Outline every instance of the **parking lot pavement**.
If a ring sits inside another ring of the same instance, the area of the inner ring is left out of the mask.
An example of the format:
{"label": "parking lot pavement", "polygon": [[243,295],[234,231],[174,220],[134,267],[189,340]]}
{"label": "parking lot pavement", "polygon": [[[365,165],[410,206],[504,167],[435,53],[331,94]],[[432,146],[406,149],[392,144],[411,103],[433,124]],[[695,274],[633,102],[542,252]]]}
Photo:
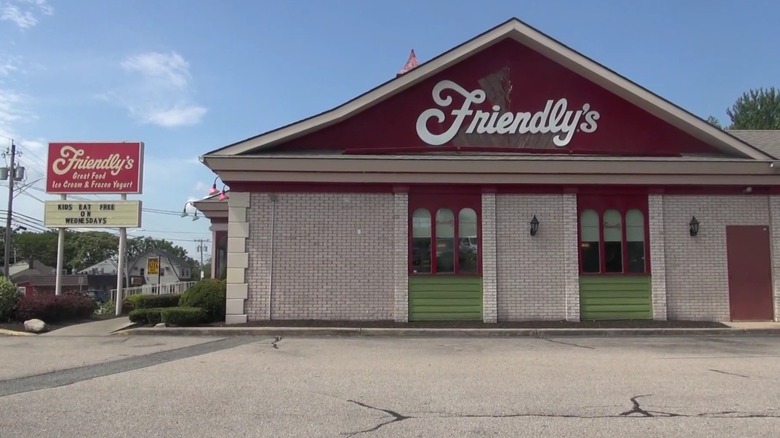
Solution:
{"label": "parking lot pavement", "polygon": [[[468,339],[392,338],[285,338],[278,340],[253,337],[229,339],[128,359],[121,363],[101,363],[78,370],[51,373],[62,378],[38,377],[0,381],[0,425],[0,436],[274,436],[373,437],[420,436],[776,436],[780,426],[780,337],[563,338],[555,339],[511,338]],[[73,346],[89,351],[89,345],[79,344]]]}

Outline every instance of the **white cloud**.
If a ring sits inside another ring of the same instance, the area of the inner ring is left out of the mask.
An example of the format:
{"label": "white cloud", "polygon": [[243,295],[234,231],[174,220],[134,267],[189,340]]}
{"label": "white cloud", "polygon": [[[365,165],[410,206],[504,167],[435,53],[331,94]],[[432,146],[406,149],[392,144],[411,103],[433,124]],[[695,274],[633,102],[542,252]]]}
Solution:
{"label": "white cloud", "polygon": [[197,105],[177,104],[172,107],[164,109],[151,109],[147,108],[141,115],[143,121],[165,127],[170,127],[194,125],[200,122],[200,121],[207,111],[206,108]]}
{"label": "white cloud", "polygon": [[183,89],[187,87],[190,79],[189,64],[182,56],[175,52],[168,54],[152,52],[127,57],[121,64],[124,69],[131,72],[138,72],[148,80],[156,81],[163,86],[169,86],[174,88]]}
{"label": "white cloud", "polygon": [[53,15],[53,9],[46,0],[5,0],[0,6],[0,20],[6,21],[10,21],[22,29],[28,29],[37,25],[39,21],[38,17],[42,15]]}
{"label": "white cloud", "polygon": [[174,51],[167,53],[149,52],[132,55],[123,59],[119,65],[130,75],[129,81],[122,90],[114,90],[99,94],[97,98],[105,101],[116,102],[125,107],[132,116],[142,122],[168,128],[198,124],[207,112],[207,108],[194,102],[192,98],[190,65],[184,57]]}

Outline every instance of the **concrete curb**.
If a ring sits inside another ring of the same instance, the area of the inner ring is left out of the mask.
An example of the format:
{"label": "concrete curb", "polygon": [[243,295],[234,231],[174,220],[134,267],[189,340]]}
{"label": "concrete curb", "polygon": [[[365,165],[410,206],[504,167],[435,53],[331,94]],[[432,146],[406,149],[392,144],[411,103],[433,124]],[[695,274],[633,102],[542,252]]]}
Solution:
{"label": "concrete curb", "polygon": [[394,337],[566,337],[587,336],[592,337],[609,336],[616,337],[647,336],[737,336],[741,335],[758,336],[780,336],[780,329],[768,328],[743,329],[735,328],[636,328],[598,329],[541,328],[537,329],[487,328],[365,328],[325,327],[168,327],[164,328],[139,328],[123,330],[112,333],[116,335],[134,336],[139,335],[166,336],[214,336],[218,337],[241,336],[300,336],[304,337],[359,336]]}
{"label": "concrete curb", "polygon": [[14,330],[0,329],[0,336],[36,336],[39,335],[35,333],[16,331]]}

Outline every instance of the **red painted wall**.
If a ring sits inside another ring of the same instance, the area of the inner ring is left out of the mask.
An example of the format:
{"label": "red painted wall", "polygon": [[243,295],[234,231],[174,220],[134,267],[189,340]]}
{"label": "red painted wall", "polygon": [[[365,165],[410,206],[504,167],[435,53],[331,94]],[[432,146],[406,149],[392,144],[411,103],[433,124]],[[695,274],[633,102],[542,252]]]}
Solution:
{"label": "red painted wall", "polygon": [[[536,151],[570,153],[607,153],[617,155],[677,155],[681,153],[714,152],[711,147],[515,41],[507,39],[418,84],[395,96],[344,121],[281,145],[281,149],[296,149],[385,150],[412,148],[430,150],[445,147],[489,147],[531,152]],[[580,110],[586,103],[599,114],[595,133],[575,132],[566,147],[555,147],[551,141],[552,134],[501,135],[497,134],[464,134],[472,118],[467,116],[457,137],[441,146],[430,146],[419,138],[416,127],[419,115],[428,108],[440,108],[446,115],[444,124],[428,123],[427,128],[434,134],[445,132],[455,118],[450,112],[461,106],[465,98],[451,91],[442,93],[442,97],[453,96],[452,105],[442,108],[433,101],[432,88],[442,80],[451,80],[467,90],[484,89],[487,95],[485,103],[472,105],[471,109],[493,112],[492,105],[500,105],[499,113],[536,112],[544,109],[548,100],[567,99],[568,110]]]}

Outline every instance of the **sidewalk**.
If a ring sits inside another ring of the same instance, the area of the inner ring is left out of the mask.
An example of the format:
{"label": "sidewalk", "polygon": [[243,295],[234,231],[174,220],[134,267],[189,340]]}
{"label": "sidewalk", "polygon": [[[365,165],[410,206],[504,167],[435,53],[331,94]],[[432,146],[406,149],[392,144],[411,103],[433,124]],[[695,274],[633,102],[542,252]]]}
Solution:
{"label": "sidewalk", "polygon": [[390,336],[459,337],[515,337],[628,336],[729,336],[740,335],[763,336],[771,335],[780,336],[780,323],[771,322],[759,323],[726,323],[730,327],[720,328],[374,328],[352,327],[193,327],[137,328],[119,331],[115,335],[148,335],[217,336],[221,337],[234,336]]}
{"label": "sidewalk", "polygon": [[134,325],[130,322],[128,317],[120,317],[103,320],[72,325],[41,334],[40,336],[74,336],[78,337],[101,336],[111,335],[114,332]]}

